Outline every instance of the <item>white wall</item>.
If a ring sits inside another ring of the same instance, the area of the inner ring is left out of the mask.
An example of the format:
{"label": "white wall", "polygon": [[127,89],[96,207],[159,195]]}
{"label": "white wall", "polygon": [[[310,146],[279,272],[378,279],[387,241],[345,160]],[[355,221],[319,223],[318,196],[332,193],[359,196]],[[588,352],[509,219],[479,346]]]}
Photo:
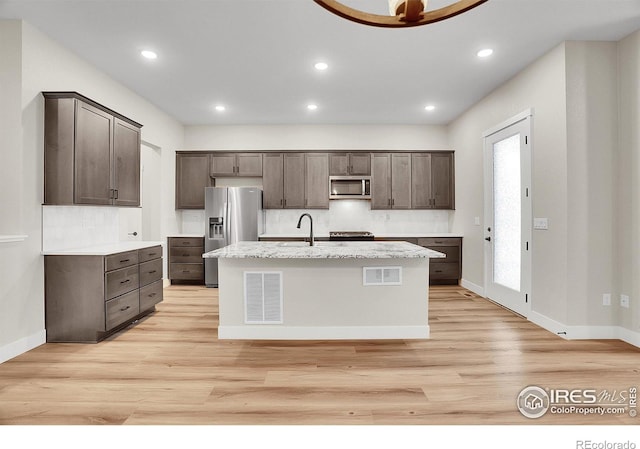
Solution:
{"label": "white wall", "polygon": [[567,324],[572,325],[610,326],[616,324],[616,313],[619,303],[615,302],[609,307],[602,305],[602,294],[615,293],[613,274],[616,263],[614,258],[613,229],[615,215],[614,204],[614,158],[618,149],[617,43],[613,42],[566,42],[567,123],[567,208],[568,229],[566,250],[568,255],[567,286]]}
{"label": "white wall", "polygon": [[631,300],[630,309],[620,309],[619,323],[623,328],[636,332],[640,332],[640,125],[640,30],[619,42],[618,49],[619,87],[619,151],[616,165],[617,171],[617,183],[615,192],[617,221],[615,229],[616,259],[615,281],[619,287],[618,293],[630,295]]}
{"label": "white wall", "polygon": [[364,125],[360,126],[350,125],[274,125],[272,126],[189,126],[185,128],[185,150],[332,150],[419,150],[423,149],[442,150],[450,149],[448,141],[446,126],[426,126],[414,125],[404,126],[382,125]]}
{"label": "white wall", "polygon": [[449,126],[450,146],[456,150],[456,211],[452,231],[464,233],[463,250],[463,280],[481,288],[484,284],[484,227],[474,225],[474,217],[483,217],[483,132],[529,108],[534,109],[532,148],[532,188],[533,216],[549,218],[549,231],[534,231],[532,246],[533,278],[532,291],[532,310],[562,322],[566,322],[567,270],[566,238],[567,234],[567,164],[565,54],[565,45],[561,44],[552,50],[472,107]]}
{"label": "white wall", "polygon": [[[143,124],[142,139],[162,148],[162,173],[157,174],[163,179],[161,195],[165,198],[174,198],[174,177],[175,149],[183,146],[184,129],[181,124],[133,92],[118,83],[26,23],[18,21],[0,21],[1,52],[19,53],[21,57],[21,85],[11,87],[22,95],[19,104],[0,104],[1,116],[20,116],[20,138],[17,146],[0,139],[2,161],[21,153],[21,166],[17,170],[20,182],[11,189],[22,210],[22,232],[30,236],[25,242],[0,245],[0,311],[0,361],[5,360],[36,344],[43,337],[44,323],[44,291],[43,258],[40,254],[42,242],[41,236],[43,189],[43,125],[44,103],[41,91],[76,91]],[[161,212],[162,229],[163,235],[177,232],[179,228],[178,218],[171,203],[171,208],[164,207]],[[3,40],[7,32],[12,39]],[[2,208],[7,204],[3,197]]]}

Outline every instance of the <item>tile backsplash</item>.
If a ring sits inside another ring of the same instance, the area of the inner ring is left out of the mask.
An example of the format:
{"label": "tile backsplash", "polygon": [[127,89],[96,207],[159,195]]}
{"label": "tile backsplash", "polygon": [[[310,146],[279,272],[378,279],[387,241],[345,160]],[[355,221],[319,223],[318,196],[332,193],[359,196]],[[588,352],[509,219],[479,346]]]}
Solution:
{"label": "tile backsplash", "polygon": [[[371,210],[371,201],[350,200],[331,201],[329,210],[274,209],[265,210],[265,234],[308,235],[308,223],[305,219],[301,230],[295,227],[301,214],[307,212],[313,217],[315,235],[327,234],[331,231],[368,231],[379,234],[449,233],[449,211],[445,210]],[[204,210],[183,210],[182,215],[182,234],[202,234],[204,230]]]}
{"label": "tile backsplash", "polygon": [[[141,240],[141,233],[142,213],[140,208],[124,208],[93,206],[42,206],[42,218],[43,222],[42,233],[42,251],[50,251],[77,248],[115,243],[120,241],[133,240]],[[138,236],[128,235],[137,232]]]}

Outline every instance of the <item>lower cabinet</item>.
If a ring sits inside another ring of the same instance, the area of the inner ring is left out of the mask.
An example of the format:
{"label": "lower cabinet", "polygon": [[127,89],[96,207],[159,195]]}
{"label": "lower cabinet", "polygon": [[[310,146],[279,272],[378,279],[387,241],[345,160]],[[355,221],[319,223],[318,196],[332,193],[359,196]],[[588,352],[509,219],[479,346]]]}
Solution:
{"label": "lower cabinet", "polygon": [[376,238],[376,240],[393,240],[404,241],[431,249],[435,251],[445,254],[446,258],[434,258],[430,259],[429,268],[429,285],[458,285],[462,274],[462,237],[395,237],[393,238]]}
{"label": "lower cabinet", "polygon": [[456,237],[436,238],[438,237],[431,237],[427,238],[417,238],[417,244],[419,245],[447,255],[445,258],[438,258],[430,259],[429,279],[431,285],[457,285],[461,279],[462,269],[462,238]]}
{"label": "lower cabinet", "polygon": [[162,279],[162,246],[153,246],[147,248],[106,255],[45,255],[45,314],[47,342],[97,342],[127,326],[140,317],[155,310],[155,305],[163,300]]}
{"label": "lower cabinet", "polygon": [[169,279],[172,284],[184,283],[204,285],[204,259],[201,257],[204,252],[204,237],[168,237],[168,249],[169,264],[168,269]]}

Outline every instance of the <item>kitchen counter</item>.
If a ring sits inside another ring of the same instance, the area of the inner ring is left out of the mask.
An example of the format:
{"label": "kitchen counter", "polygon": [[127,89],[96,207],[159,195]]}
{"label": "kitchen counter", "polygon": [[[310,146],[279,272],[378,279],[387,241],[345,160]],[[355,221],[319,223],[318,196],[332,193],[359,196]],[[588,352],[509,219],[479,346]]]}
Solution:
{"label": "kitchen counter", "polygon": [[305,340],[330,339],[423,339],[429,337],[428,312],[429,268],[430,258],[442,258],[444,254],[406,242],[396,241],[374,242],[318,242],[313,248],[304,242],[242,242],[206,253],[202,257],[219,259],[219,316],[218,339],[282,339]]}
{"label": "kitchen counter", "polygon": [[[464,236],[460,233],[377,233],[373,232],[375,239],[394,238],[446,238],[450,237],[452,238],[456,237],[460,238]],[[308,238],[308,232],[304,233],[292,233],[282,234],[266,233],[259,236],[260,239],[289,239],[300,238],[298,239]],[[329,239],[329,234],[314,234],[315,238],[325,239]]]}
{"label": "kitchen counter", "polygon": [[306,242],[240,242],[203,254],[203,258],[227,258],[242,259],[247,258],[270,259],[379,259],[444,258],[444,254],[406,242],[378,242],[374,241],[354,242],[315,242],[315,246],[311,246]]}
{"label": "kitchen counter", "polygon": [[164,243],[157,241],[126,241],[110,244],[93,246],[60,250],[51,250],[42,252],[42,255],[49,256],[66,255],[75,256],[90,255],[101,256],[146,248],[154,246],[160,246]]}

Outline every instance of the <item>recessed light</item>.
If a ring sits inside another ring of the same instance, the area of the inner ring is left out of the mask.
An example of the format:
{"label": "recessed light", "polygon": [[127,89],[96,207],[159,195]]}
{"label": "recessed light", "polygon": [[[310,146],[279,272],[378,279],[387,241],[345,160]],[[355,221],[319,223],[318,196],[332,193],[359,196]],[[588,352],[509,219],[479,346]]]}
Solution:
{"label": "recessed light", "polygon": [[423,108],[427,111],[431,111],[435,110],[435,106],[433,105],[428,105]]}
{"label": "recessed light", "polygon": [[324,62],[319,62],[314,65],[314,67],[319,71],[323,71],[327,69],[328,68],[328,64]]}
{"label": "recessed light", "polygon": [[226,109],[227,108],[223,105],[216,105],[215,108],[216,111],[221,112],[225,111]]}
{"label": "recessed light", "polygon": [[308,104],[307,107],[307,109],[313,111],[313,110],[317,110],[318,106],[315,104]]}
{"label": "recessed light", "polygon": [[485,58],[492,55],[493,53],[493,49],[486,48],[488,49],[483,49],[479,51],[478,50],[477,56],[481,58]]}
{"label": "recessed light", "polygon": [[156,59],[158,54],[153,51],[149,50],[144,50],[140,52],[142,56],[148,59]]}

